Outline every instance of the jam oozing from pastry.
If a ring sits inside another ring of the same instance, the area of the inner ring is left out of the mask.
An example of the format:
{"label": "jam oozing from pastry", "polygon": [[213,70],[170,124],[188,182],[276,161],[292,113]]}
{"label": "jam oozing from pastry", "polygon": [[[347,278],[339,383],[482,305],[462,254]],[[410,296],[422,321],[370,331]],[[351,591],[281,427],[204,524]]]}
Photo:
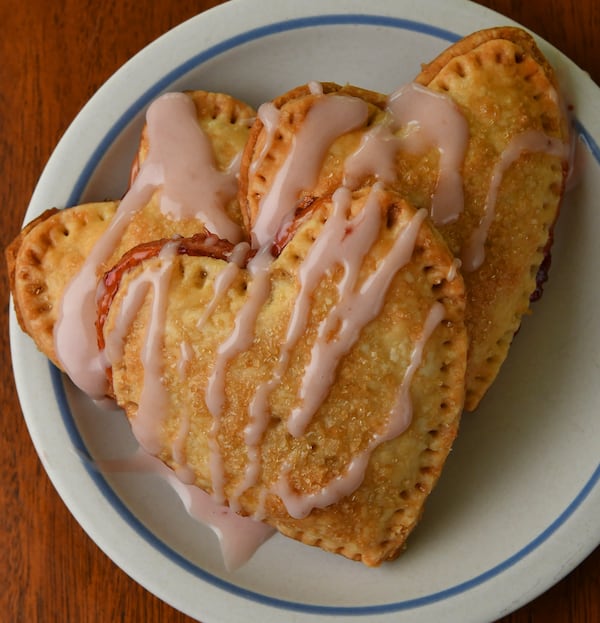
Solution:
{"label": "jam oozing from pastry", "polygon": [[96,313],[96,288],[98,267],[109,258],[116,248],[133,215],[146,206],[157,189],[161,189],[161,209],[174,219],[195,216],[205,223],[215,235],[235,243],[241,239],[241,229],[227,217],[224,206],[235,195],[237,184],[235,167],[224,173],[215,168],[210,143],[197,123],[195,107],[190,98],[182,93],[171,93],[158,98],[149,108],[147,116],[150,151],[131,187],[122,200],[106,231],[94,246],[80,270],[66,288],[60,306],[60,313],[54,329],[55,348],[59,361],[74,383],[93,398],[102,399],[107,391],[106,364],[97,344],[94,320]]}
{"label": "jam oozing from pastry", "polygon": [[188,238],[182,239],[167,239],[155,240],[140,244],[126,252],[112,269],[106,272],[98,289],[96,328],[96,337],[100,350],[105,350],[105,343],[103,329],[109,307],[119,287],[122,276],[128,270],[146,260],[158,256],[169,241],[178,242],[174,247],[177,254],[192,255],[200,255],[228,261],[233,270],[245,263],[249,254],[249,245],[244,242],[234,246],[227,241],[210,234],[205,231]]}

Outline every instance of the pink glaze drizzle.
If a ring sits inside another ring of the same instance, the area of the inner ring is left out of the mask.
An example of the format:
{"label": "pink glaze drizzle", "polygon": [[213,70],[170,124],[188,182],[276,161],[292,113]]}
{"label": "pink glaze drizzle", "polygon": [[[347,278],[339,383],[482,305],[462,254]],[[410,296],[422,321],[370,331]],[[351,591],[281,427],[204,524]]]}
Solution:
{"label": "pink glaze drizzle", "polygon": [[317,96],[314,105],[307,114],[303,124],[295,136],[289,153],[283,165],[277,173],[271,187],[261,200],[252,233],[254,247],[258,248],[272,243],[278,233],[285,228],[293,221],[300,192],[313,187],[324,157],[332,142],[341,135],[358,127],[366,121],[368,113],[368,106],[364,101],[352,97],[333,95]]}
{"label": "pink glaze drizzle", "polygon": [[[189,484],[193,484],[195,480],[195,474],[193,470],[187,463],[186,443],[190,429],[190,405],[186,402],[180,407],[180,422],[177,434],[173,440],[172,445],[172,452],[173,460],[176,465],[174,469],[176,476],[184,483]],[[178,377],[180,382],[184,383],[188,377],[188,372],[189,362],[193,359],[194,355],[193,347],[186,341],[180,342],[180,351],[177,366]]]}
{"label": "pink glaze drizzle", "polygon": [[557,138],[550,137],[542,132],[535,130],[526,130],[512,139],[502,152],[492,171],[490,183],[485,203],[483,216],[462,251],[462,268],[469,272],[477,270],[485,260],[485,245],[490,229],[495,217],[495,208],[501,183],[506,172],[524,153],[543,153],[562,158],[566,161],[569,157],[570,145]]}
{"label": "pink glaze drizzle", "polygon": [[[268,400],[287,367],[291,350],[305,330],[313,290],[324,275],[338,264],[344,268],[344,275],[339,285],[339,299],[331,313],[321,325],[299,392],[301,405],[292,411],[288,420],[288,429],[293,436],[300,436],[327,395],[339,361],[355,343],[363,326],[378,314],[393,274],[412,257],[415,239],[427,212],[420,211],[375,273],[356,289],[358,273],[366,254],[379,233],[381,217],[374,193],[363,211],[350,221],[346,215],[351,199],[351,191],[343,186],[334,193],[334,210],[299,270],[300,289],[288,327],[287,335],[271,378],[259,385],[249,406],[245,438],[248,458],[244,477],[228,499],[233,509],[239,509],[239,496],[258,481],[260,470],[260,442],[270,419]],[[253,242],[261,241],[260,252],[266,260],[255,273],[261,283],[257,286],[251,282],[248,300],[236,319],[233,333],[221,346],[206,391],[206,403],[213,417],[210,450],[210,462],[214,493],[217,500],[224,499],[225,476],[217,439],[225,398],[225,376],[227,364],[232,358],[250,345],[253,339],[253,329],[259,310],[269,293],[268,270],[272,258],[265,250],[271,246],[275,235],[286,227],[288,219],[293,217],[293,199],[299,191],[314,182],[318,169],[307,172],[304,162],[308,154],[318,151],[322,158],[327,147],[336,136],[364,122],[364,113],[353,104],[355,98],[328,96],[318,99],[312,110],[312,124],[307,122],[296,136],[290,153],[267,197],[263,198],[253,233]],[[324,139],[315,132],[326,119],[341,119],[339,125]],[[387,165],[391,169],[393,156],[398,148],[395,144],[377,166],[379,172]],[[367,162],[364,152],[354,160],[354,173]],[[367,307],[359,303],[363,296],[372,303]],[[275,132],[275,124],[270,123],[267,134]],[[361,473],[357,463],[349,472]],[[258,160],[264,158],[266,151],[262,150]],[[334,328],[339,332],[330,340]],[[271,219],[264,217],[271,210]]]}
{"label": "pink glaze drizzle", "polygon": [[156,474],[168,483],[180,498],[188,514],[197,521],[209,527],[218,537],[225,566],[228,571],[234,571],[246,563],[260,546],[274,534],[275,530],[262,522],[238,515],[229,508],[215,502],[211,496],[198,487],[181,480],[178,475],[157,458],[139,448],[134,455],[123,459],[99,460],[96,465],[105,472],[139,472]]}
{"label": "pink glaze drizzle", "polygon": [[[252,344],[259,312],[271,293],[271,248],[275,240],[293,221],[300,193],[311,189],[328,148],[337,137],[366,123],[369,107],[360,99],[332,94],[325,96],[317,82],[308,85],[316,99],[271,187],[261,201],[251,239],[256,254],[247,264],[249,280],[246,300],[236,316],[232,331],[218,348],[205,391],[205,403],[214,420],[209,435],[209,463],[213,496],[181,482],[192,482],[193,474],[186,464],[184,444],[190,422],[185,413],[171,451],[182,468],[173,484],[191,512],[213,526],[216,516],[227,516],[236,526],[248,523],[233,512],[240,509],[239,496],[260,480],[260,442],[270,420],[269,397],[286,371],[293,348],[307,328],[311,297],[321,280],[338,266],[343,270],[337,297],[329,315],[320,324],[299,391],[300,405],[289,414],[288,429],[292,437],[302,435],[330,390],[339,361],[352,348],[364,326],[379,314],[390,283],[397,271],[409,261],[426,211],[419,210],[374,271],[360,285],[358,277],[364,258],[379,234],[382,218],[375,198],[381,184],[375,184],[364,209],[352,218],[348,213],[352,191],[365,176],[373,175],[383,184],[393,181],[395,156],[400,148],[415,154],[437,146],[440,154],[440,170],[432,201],[431,216],[437,224],[454,221],[463,209],[462,164],[468,141],[468,125],[451,99],[414,84],[399,89],[388,98],[389,122],[367,131],[358,150],[345,164],[343,185],[333,194],[333,210],[298,271],[299,290],[272,377],[258,386],[249,407],[245,438],[248,460],[243,480],[229,498],[230,510],[224,510],[226,475],[218,440],[223,412],[226,406],[225,381],[229,362]],[[161,210],[177,218],[193,214],[193,191],[206,183],[216,169],[205,151],[188,160],[169,142],[168,135],[183,140],[198,133],[191,128],[190,102],[174,96],[162,99],[148,111],[151,150],[114,220],[116,224],[84,270],[80,282],[96,283],[96,266],[109,256],[126,225],[118,222],[147,203],[155,189],[163,184]],[[268,494],[278,494],[292,517],[303,518],[314,508],[327,507],[359,487],[372,453],[379,445],[403,433],[412,423],[411,382],[422,361],[427,341],[446,315],[442,304],[434,302],[425,321],[383,431],[374,435],[365,449],[351,459],[344,472],[318,491],[301,495],[290,486],[290,465],[284,465],[273,488],[261,488],[255,518],[262,518]],[[158,452],[167,398],[161,379],[164,362],[160,347],[169,275],[169,249],[165,249],[160,269],[129,284],[128,302],[122,305],[116,329],[107,338],[106,355],[109,362],[122,358],[122,341],[149,288],[153,288],[152,316],[142,357],[146,376],[138,415],[133,422],[134,433],[146,450]],[[503,173],[526,150],[558,152],[565,147],[549,137],[529,135],[511,142],[494,170],[484,220],[490,220]],[[233,282],[249,249],[245,243],[237,246],[230,263],[215,280],[215,292],[197,325],[199,331]],[[228,566],[237,566],[272,530],[259,523],[250,545],[236,542],[232,531],[218,529]],[[250,167],[255,173],[272,145],[281,112],[266,103],[258,111],[266,132],[265,145]],[[223,203],[230,194],[234,164],[228,174],[220,174],[212,187],[215,211],[223,213]],[[219,235],[238,242],[234,224],[203,213],[200,217]],[[178,365],[184,375],[191,352],[182,344]],[[474,246],[483,245],[489,227],[483,220]],[[104,371],[104,358],[86,360]],[[448,279],[455,279],[459,266],[458,260],[450,269]],[[165,121],[169,99],[176,102]],[[191,161],[200,172],[185,172]],[[72,299],[63,308],[79,304],[83,299]],[[166,141],[170,149],[160,150],[161,141]],[[171,132],[163,132],[168,124],[174,126]]]}
{"label": "pink glaze drizzle", "polygon": [[251,163],[249,169],[250,175],[254,175],[262,164],[266,155],[272,147],[275,134],[280,117],[280,112],[272,102],[264,102],[258,109],[258,117],[262,123],[265,134],[265,141],[259,154]]}
{"label": "pink glaze drizzle", "polygon": [[[271,378],[258,386],[249,406],[249,421],[245,429],[245,440],[248,451],[248,460],[244,478],[232,496],[232,500],[237,500],[244,491],[257,482],[260,468],[259,445],[270,419],[270,413],[268,403],[271,393],[278,385],[287,368],[292,350],[306,329],[313,291],[326,274],[338,264],[344,265],[352,274],[348,279],[355,280],[364,256],[372,244],[379,230],[381,216],[377,205],[367,205],[354,220],[349,221],[347,214],[351,199],[351,191],[342,187],[333,194],[333,211],[298,269],[299,290],[288,325],[285,339],[281,346],[279,357]],[[348,252],[351,247],[352,253]]]}
{"label": "pink glaze drizzle", "polygon": [[346,160],[344,167],[344,184],[354,189],[369,174],[386,183],[392,183],[397,179],[396,156],[400,150],[410,153],[422,153],[435,146],[440,154],[438,178],[431,200],[430,215],[435,224],[444,224],[456,220],[464,207],[463,183],[461,171],[469,139],[469,127],[464,117],[454,102],[449,97],[411,82],[391,94],[388,99],[388,112],[390,117],[386,122],[376,125],[363,135],[359,149]]}
{"label": "pink glaze drizzle", "polygon": [[437,147],[440,155],[437,185],[432,196],[430,214],[435,225],[445,224],[457,219],[464,207],[462,167],[469,140],[469,126],[464,116],[450,97],[423,87],[415,83],[411,83],[400,88],[388,98],[388,106],[393,115],[396,125],[405,127],[407,131],[402,140],[403,148],[416,154],[432,146]]}
{"label": "pink glaze drizzle", "polygon": [[[411,258],[416,238],[426,214],[425,210],[418,211],[397,239],[386,257],[361,286],[357,284],[360,269],[365,258],[380,232],[382,216],[376,197],[380,187],[377,183],[372,189],[364,207],[356,216],[350,218],[348,213],[352,196],[350,189],[341,187],[333,194],[333,210],[301,265],[298,274],[300,287],[277,363],[270,379],[258,386],[249,407],[249,421],[245,430],[248,458],[244,478],[230,497],[233,508],[238,508],[239,496],[258,481],[260,470],[260,442],[270,419],[268,400],[271,393],[278,385],[287,367],[292,350],[306,329],[313,293],[319,282],[337,266],[343,267],[344,274],[338,286],[338,300],[329,314],[319,327],[316,341],[311,352],[311,360],[305,371],[299,394],[301,406],[293,409],[287,423],[289,432],[295,437],[301,436],[315,413],[325,399],[334,380],[337,364],[357,340],[363,327],[379,314],[392,278]],[[359,461],[350,466],[348,475],[342,479],[345,491],[355,481],[350,474],[363,474],[364,464]],[[332,338],[333,327],[338,327],[336,335]]]}
{"label": "pink glaze drizzle", "polygon": [[159,265],[145,270],[132,281],[120,307],[115,329],[108,334],[105,352],[108,365],[116,365],[122,358],[123,341],[130,329],[132,322],[144,301],[149,287],[152,289],[151,312],[141,353],[141,361],[144,371],[142,390],[136,415],[131,420],[132,429],[136,438],[145,451],[156,455],[162,448],[162,425],[168,411],[168,396],[162,381],[164,359],[163,355],[165,318],[168,299],[167,293],[171,276],[173,258],[177,250],[178,242],[167,243],[159,255]]}
{"label": "pink glaze drizzle", "polygon": [[231,359],[249,347],[254,338],[254,327],[259,313],[271,290],[270,285],[270,266],[273,260],[269,247],[265,246],[248,262],[247,269],[251,278],[247,292],[247,299],[235,318],[234,327],[230,335],[218,348],[214,365],[209,377],[205,393],[205,403],[213,418],[213,424],[210,432],[209,443],[210,456],[209,461],[213,486],[213,495],[217,501],[223,501],[225,477],[223,463],[218,443],[217,437],[220,427],[220,421],[225,403],[225,380],[228,364]]}
{"label": "pink glaze drizzle", "polygon": [[220,271],[216,276],[214,280],[214,290],[212,298],[206,306],[199,320],[195,326],[200,332],[212,314],[232,284],[236,277],[248,254],[249,248],[249,244],[245,242],[241,242],[235,246],[230,256],[227,266]]}
{"label": "pink glaze drizzle", "polygon": [[361,182],[369,175],[373,175],[378,180],[387,184],[393,183],[397,179],[396,160],[396,155],[401,147],[402,140],[393,133],[389,124],[379,124],[374,126],[363,135],[358,149],[344,161],[344,176],[343,183],[347,188],[354,189],[359,187]]}
{"label": "pink glaze drizzle", "polygon": [[210,140],[198,124],[195,106],[191,98],[181,93],[169,93],[155,100],[148,110],[147,116],[149,144],[153,146],[149,156],[161,168],[163,188],[160,199],[161,211],[175,220],[194,218],[203,221],[209,231],[233,243],[239,242],[242,238],[241,228],[228,217],[224,207],[237,193],[237,176],[239,172],[240,154],[233,160],[228,171],[222,172],[216,166]]}
{"label": "pink glaze drizzle", "polygon": [[[426,214],[425,210],[418,211],[409,224],[396,239],[390,251],[361,285],[357,286],[359,272],[364,258],[379,234],[382,216],[376,199],[377,187],[373,187],[365,208],[353,219],[348,221],[345,213],[351,199],[350,192],[345,188],[338,189],[334,195],[334,210],[318,239],[319,245],[310,259],[308,271],[317,272],[320,268],[331,269],[336,265],[344,266],[344,274],[338,286],[338,300],[328,315],[320,324],[316,340],[312,347],[310,360],[302,380],[299,394],[301,405],[292,410],[287,423],[289,432],[297,438],[303,434],[313,415],[325,399],[334,380],[337,364],[359,338],[360,330],[380,313],[387,291],[394,276],[411,258],[418,233]],[[308,304],[306,295],[303,303]],[[308,313],[308,306],[303,313]]]}
{"label": "pink glaze drizzle", "polygon": [[[162,187],[161,206],[175,218],[197,216],[213,229],[214,233],[235,243],[240,239],[241,229],[226,217],[223,207],[235,192],[236,171],[221,173],[212,166],[212,154],[210,145],[197,123],[194,103],[183,93],[171,93],[158,98],[149,108],[147,115],[150,150],[129,190],[123,198],[107,229],[94,246],[79,271],[65,288],[54,332],[55,351],[62,367],[76,385],[94,399],[103,399],[107,390],[106,367],[104,359],[98,348],[95,325],[98,275],[98,267],[109,258],[118,244],[133,215],[149,203],[155,191]],[[201,166],[202,172],[194,169]]]}
{"label": "pink glaze drizzle", "polygon": [[411,358],[393,406],[390,411],[388,423],[384,431],[374,435],[367,448],[352,458],[346,470],[316,492],[300,494],[293,490],[289,481],[290,465],[284,465],[279,479],[272,489],[281,499],[292,517],[300,519],[307,516],[314,508],[324,508],[336,502],[343,497],[349,495],[359,487],[362,482],[371,455],[378,446],[385,442],[393,439],[404,432],[410,425],[412,418],[412,404],[410,398],[410,384],[415,373],[422,361],[424,348],[428,340],[445,316],[445,308],[441,303],[435,302],[429,312],[420,337],[413,347]]}

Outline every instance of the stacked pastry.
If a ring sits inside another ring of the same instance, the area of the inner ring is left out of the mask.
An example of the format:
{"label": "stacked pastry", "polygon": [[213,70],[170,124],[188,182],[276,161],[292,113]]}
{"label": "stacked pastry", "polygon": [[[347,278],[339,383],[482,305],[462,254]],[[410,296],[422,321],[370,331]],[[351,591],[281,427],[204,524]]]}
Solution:
{"label": "stacked pastry", "polygon": [[127,192],[121,200],[49,211],[26,227],[7,251],[13,299],[22,328],[60,369],[93,398],[112,397],[123,408],[142,447],[172,468],[183,481],[194,484],[237,513],[269,524],[283,534],[373,566],[396,557],[416,524],[454,441],[463,409],[474,409],[496,376],[538,283],[538,271],[546,261],[568,169],[568,125],[552,70],[527,33],[510,27],[477,32],[449,48],[407,85],[386,96],[350,85],[312,83],[296,88],[255,110],[229,96],[198,91],[163,95],[150,106]]}

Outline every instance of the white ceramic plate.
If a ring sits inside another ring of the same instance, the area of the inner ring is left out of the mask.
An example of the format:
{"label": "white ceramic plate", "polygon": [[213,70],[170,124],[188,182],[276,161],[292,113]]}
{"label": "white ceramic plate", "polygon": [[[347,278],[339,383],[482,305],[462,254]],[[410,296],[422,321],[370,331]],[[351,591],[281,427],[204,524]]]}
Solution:
{"label": "white ceramic plate", "polygon": [[[408,551],[397,561],[374,570],[277,536],[262,547],[249,564],[233,574],[225,572],[215,536],[188,516],[173,491],[155,476],[140,474],[100,474],[93,461],[124,456],[134,445],[122,414],[99,411],[49,365],[11,319],[11,338],[15,375],[24,414],[41,461],[70,510],[96,543],[122,568],[147,589],[180,610],[207,623],[247,621],[306,621],[353,620],[467,623],[494,620],[535,597],[571,570],[600,542],[600,420],[597,416],[600,332],[597,320],[600,217],[596,202],[600,192],[600,118],[597,107],[600,91],[583,72],[544,42],[540,43],[559,73],[586,145],[580,143],[579,184],[569,197],[560,220],[550,281],[544,296],[522,328],[499,379],[476,414],[466,416],[458,440],[421,523],[410,539]],[[184,23],[148,47],[115,74],[80,113],[56,149],[33,196],[26,221],[50,206],[121,196],[146,106],[162,91],[189,88],[226,91],[254,105],[308,80],[331,80],[389,92],[418,73],[420,66],[460,36],[487,26],[510,23],[503,17],[464,1],[333,0],[235,0]]]}

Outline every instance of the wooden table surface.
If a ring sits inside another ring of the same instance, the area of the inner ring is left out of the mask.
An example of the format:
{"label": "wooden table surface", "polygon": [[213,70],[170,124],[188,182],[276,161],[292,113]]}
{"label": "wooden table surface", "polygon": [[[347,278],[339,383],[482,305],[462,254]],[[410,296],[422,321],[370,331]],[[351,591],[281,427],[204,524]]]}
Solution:
{"label": "wooden table surface", "polygon": [[[173,26],[220,2],[195,0],[144,3],[137,0],[106,0],[99,2],[64,0],[63,4],[44,0],[0,0],[0,22],[3,34],[0,40],[0,191],[2,248],[18,232],[29,200],[40,173],[60,137],[77,112],[110,75],[140,49]],[[79,623],[121,622],[134,623],[184,623],[192,620],[168,606],[133,582],[96,547],[68,512],[41,468],[22,418],[12,376],[8,337],[8,286],[6,272],[0,270],[2,382],[0,386],[2,409],[0,454],[0,620],[8,622]],[[523,23],[559,48],[600,83],[600,2],[596,0],[486,0],[479,2]],[[600,623],[600,547],[558,584],[523,608],[501,619],[501,623]]]}

